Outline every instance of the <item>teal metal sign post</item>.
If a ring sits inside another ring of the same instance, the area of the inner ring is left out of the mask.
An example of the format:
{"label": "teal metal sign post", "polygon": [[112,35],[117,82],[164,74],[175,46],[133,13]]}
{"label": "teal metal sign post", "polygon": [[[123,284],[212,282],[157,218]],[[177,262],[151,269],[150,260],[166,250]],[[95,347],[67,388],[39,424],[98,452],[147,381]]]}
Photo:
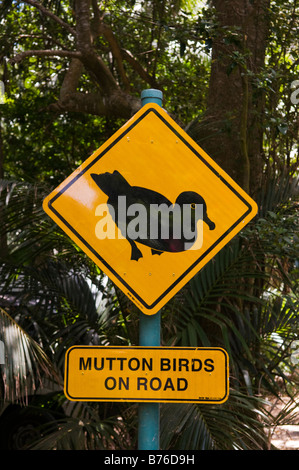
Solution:
{"label": "teal metal sign post", "polygon": [[[138,428],[138,446],[139,450],[159,450],[160,444],[160,403],[139,403]],[[160,346],[161,316],[160,312],[153,315],[146,315],[140,312],[139,335],[139,342],[140,346]],[[149,103],[155,103],[162,107],[163,94],[160,90],[148,89],[149,90],[142,90],[141,97],[142,106]]]}

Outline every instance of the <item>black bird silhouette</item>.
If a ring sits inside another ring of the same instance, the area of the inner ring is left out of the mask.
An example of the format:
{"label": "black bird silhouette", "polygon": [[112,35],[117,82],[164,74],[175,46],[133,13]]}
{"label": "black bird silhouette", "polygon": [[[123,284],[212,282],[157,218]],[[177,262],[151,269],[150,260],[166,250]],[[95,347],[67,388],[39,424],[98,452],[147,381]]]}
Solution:
{"label": "black bird silhouette", "polygon": [[[207,224],[210,230],[214,230],[216,224],[208,218],[205,200],[197,192],[188,191],[182,192],[177,198],[175,204],[171,203],[166,197],[159,193],[142,187],[131,186],[116,169],[113,173],[91,174],[92,178],[97,185],[108,197],[107,203],[108,207],[112,207],[111,216],[123,235],[131,245],[131,260],[137,260],[143,255],[137,246],[136,242],[150,247],[152,254],[160,254],[164,252],[180,252],[190,248],[195,242],[197,238],[197,223],[200,218]],[[141,212],[146,218],[138,216],[138,224],[134,204],[139,204],[146,210]],[[135,231],[133,237],[128,225],[135,219],[135,228],[139,225],[139,231]],[[120,210],[119,196],[125,196],[126,210]],[[196,209],[197,204],[202,205],[201,217]],[[187,215],[181,210],[175,210],[184,208],[190,211]],[[186,219],[189,223],[186,228]],[[134,210],[128,211],[130,207]]]}

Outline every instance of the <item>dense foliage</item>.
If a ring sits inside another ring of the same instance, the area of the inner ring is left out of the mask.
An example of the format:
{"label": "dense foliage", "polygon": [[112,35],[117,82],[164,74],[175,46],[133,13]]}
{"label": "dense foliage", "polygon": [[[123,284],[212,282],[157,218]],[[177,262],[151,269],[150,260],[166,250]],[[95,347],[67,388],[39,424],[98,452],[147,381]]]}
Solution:
{"label": "dense foliage", "polygon": [[[44,213],[41,206],[43,198],[123,124],[140,106],[140,92],[147,87],[163,89],[166,110],[214,157],[213,148],[225,148],[227,170],[237,171],[229,164],[236,159],[234,143],[242,147],[240,162],[251,163],[249,172],[238,163],[241,177],[259,205],[259,212],[254,221],[210,262],[162,311],[162,344],[182,346],[223,346],[230,355],[230,398],[224,405],[161,405],[161,449],[268,449],[270,433],[276,425],[289,419],[298,399],[298,380],[296,352],[298,343],[298,104],[295,81],[299,79],[298,48],[298,5],[296,0],[246,1],[236,0],[229,2],[108,0],[104,1],[22,1],[5,0],[0,7],[0,76],[6,93],[0,105],[0,336],[5,345],[6,361],[2,366],[0,433],[0,446],[14,448],[75,449],[136,448],[137,404],[79,403],[72,407],[65,399],[62,389],[65,350],[75,344],[100,345],[138,345],[138,313],[132,304]],[[250,22],[222,10],[224,3],[230,3],[231,12],[246,8],[249,16],[262,7],[265,37],[252,39]],[[289,397],[287,407],[276,417],[265,400],[282,395]],[[229,105],[222,74],[238,95]],[[211,95],[218,88],[217,102]],[[22,404],[21,410],[11,404]]]}

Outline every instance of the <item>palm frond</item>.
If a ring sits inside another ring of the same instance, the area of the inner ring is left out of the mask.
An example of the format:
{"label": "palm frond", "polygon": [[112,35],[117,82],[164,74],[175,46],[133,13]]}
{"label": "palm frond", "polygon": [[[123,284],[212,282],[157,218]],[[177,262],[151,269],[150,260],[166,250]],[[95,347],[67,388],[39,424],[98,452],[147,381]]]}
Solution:
{"label": "palm frond", "polygon": [[286,172],[285,174],[271,178],[267,179],[265,184],[261,188],[257,195],[256,200],[259,209],[258,211],[259,217],[266,217],[269,211],[275,211],[292,199],[298,197],[299,185],[299,180],[296,178],[291,178]]}
{"label": "palm frond", "polygon": [[50,423],[43,427],[44,437],[31,445],[31,450],[89,450],[120,449],[127,449],[131,444],[131,439],[128,430],[128,426],[120,416],[114,416],[106,418],[100,418],[98,413],[88,404],[81,404],[86,410],[81,413],[80,417],[65,416],[63,419]]}
{"label": "palm frond", "polygon": [[75,265],[76,260],[81,254],[74,246],[73,242],[47,217],[42,207],[42,202],[45,196],[50,192],[50,188],[45,187],[41,184],[33,184],[4,180],[0,180],[0,193],[1,215],[0,237],[7,240],[6,253],[1,253],[1,257],[5,257],[5,262],[21,265],[38,264],[44,260],[54,256],[56,252],[58,256],[63,251],[65,260],[69,257]]}
{"label": "palm frond", "polygon": [[266,443],[262,423],[267,421],[267,415],[260,411],[262,399],[251,397],[231,389],[229,402],[219,405],[171,404],[162,405],[161,414],[161,446],[165,449],[206,450],[234,450],[261,449],[265,447]]}
{"label": "palm frond", "polygon": [[1,366],[4,393],[3,400],[12,401],[26,401],[28,394],[32,393],[39,387],[43,387],[43,381],[46,378],[59,383],[60,379],[55,368],[41,347],[11,318],[6,311],[0,307],[0,331],[4,346],[4,362]]}

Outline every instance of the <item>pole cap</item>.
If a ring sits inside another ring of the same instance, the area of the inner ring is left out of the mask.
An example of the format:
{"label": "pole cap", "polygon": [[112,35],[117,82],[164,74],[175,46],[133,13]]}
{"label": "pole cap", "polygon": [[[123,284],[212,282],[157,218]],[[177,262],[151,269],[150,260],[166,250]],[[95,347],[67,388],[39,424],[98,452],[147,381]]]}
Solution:
{"label": "pole cap", "polygon": [[162,91],[155,89],[146,89],[141,92],[141,99],[142,105],[144,105],[150,103],[155,103],[161,106],[162,106],[163,95]]}

